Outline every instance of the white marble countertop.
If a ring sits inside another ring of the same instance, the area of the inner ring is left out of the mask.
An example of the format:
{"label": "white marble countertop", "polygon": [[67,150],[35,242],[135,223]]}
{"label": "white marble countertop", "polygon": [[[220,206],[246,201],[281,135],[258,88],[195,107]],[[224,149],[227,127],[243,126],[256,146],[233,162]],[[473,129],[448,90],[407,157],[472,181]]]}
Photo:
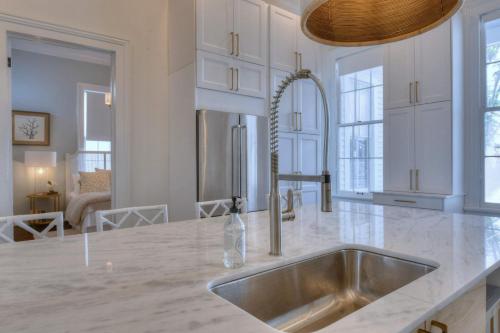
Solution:
{"label": "white marble countertop", "polygon": [[355,312],[321,331],[335,333],[386,333],[409,332],[425,319],[451,302],[500,266],[500,219],[467,215],[453,215],[432,211],[335,201],[333,213],[319,213],[315,207],[305,207],[295,222],[283,225],[284,258],[268,257],[269,237],[267,212],[248,214],[247,265],[239,270],[226,270],[222,264],[223,246],[222,219],[183,222],[79,236],[66,237],[63,241],[52,239],[33,242],[0,245],[0,332],[19,333],[23,332],[50,333],[71,332],[149,332],[214,332],[263,333],[276,331],[238,308],[209,292],[207,286],[211,281],[278,264],[285,260],[332,248],[355,244],[399,253],[440,263],[437,270]]}

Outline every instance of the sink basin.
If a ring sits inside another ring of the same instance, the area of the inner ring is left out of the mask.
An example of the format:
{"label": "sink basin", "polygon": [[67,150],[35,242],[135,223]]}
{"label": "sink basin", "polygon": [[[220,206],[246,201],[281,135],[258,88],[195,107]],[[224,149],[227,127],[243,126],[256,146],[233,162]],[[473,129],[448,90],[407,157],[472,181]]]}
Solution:
{"label": "sink basin", "polygon": [[340,250],[228,282],[213,286],[209,290],[278,330],[286,332],[313,332],[323,328],[358,310],[376,300],[433,271],[437,267],[362,250]]}

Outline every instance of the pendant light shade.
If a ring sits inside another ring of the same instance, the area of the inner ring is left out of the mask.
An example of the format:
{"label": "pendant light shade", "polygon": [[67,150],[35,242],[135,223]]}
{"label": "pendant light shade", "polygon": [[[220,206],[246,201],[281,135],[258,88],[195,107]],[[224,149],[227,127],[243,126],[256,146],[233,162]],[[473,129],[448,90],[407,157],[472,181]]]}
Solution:
{"label": "pendant light shade", "polygon": [[340,46],[357,46],[383,44],[412,37],[432,29],[450,18],[463,4],[464,0],[302,0],[302,29],[307,36],[316,41],[324,44]]}

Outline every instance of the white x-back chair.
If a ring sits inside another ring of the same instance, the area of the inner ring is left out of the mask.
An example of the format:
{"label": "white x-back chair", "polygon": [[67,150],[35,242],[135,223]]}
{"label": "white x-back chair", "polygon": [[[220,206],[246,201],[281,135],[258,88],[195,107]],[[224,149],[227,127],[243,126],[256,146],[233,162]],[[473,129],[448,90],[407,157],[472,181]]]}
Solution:
{"label": "white x-back chair", "polygon": [[[33,235],[34,239],[36,240],[48,238],[48,234],[55,226],[58,239],[64,239],[64,220],[62,212],[53,212],[55,213],[50,213],[27,215],[22,215],[0,218],[0,240],[11,243],[15,242],[10,232],[14,227],[18,227]],[[31,221],[39,221],[42,220],[47,220],[51,222],[41,231],[38,231],[31,227],[29,223]]]}
{"label": "white x-back chair", "polygon": [[[104,227],[107,226],[114,230],[127,227],[136,227],[146,225],[151,225],[163,223],[168,223],[168,210],[167,205],[158,205],[152,206],[134,207],[110,210],[100,211],[96,211],[96,227],[98,232],[104,231]],[[147,217],[147,213],[154,214],[151,218]]]}
{"label": "white x-back chair", "polygon": [[[202,202],[195,202],[196,215],[198,219],[209,218],[216,216],[222,216],[229,215],[232,204],[232,199],[221,199],[223,200],[218,200]],[[239,207],[242,213],[247,213],[247,202],[245,198],[241,199],[240,198]]]}

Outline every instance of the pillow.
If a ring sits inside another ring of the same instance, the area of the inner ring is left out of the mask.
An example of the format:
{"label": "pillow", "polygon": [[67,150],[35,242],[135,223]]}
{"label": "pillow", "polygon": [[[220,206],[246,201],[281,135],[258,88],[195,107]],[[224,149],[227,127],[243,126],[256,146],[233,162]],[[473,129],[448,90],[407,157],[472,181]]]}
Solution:
{"label": "pillow", "polygon": [[80,193],[99,192],[109,192],[111,187],[110,178],[108,174],[104,172],[79,172],[80,176]]}
{"label": "pillow", "polygon": [[95,167],[95,172],[100,172],[104,173],[108,175],[110,184],[112,184],[112,172],[113,171],[104,169],[96,168]]}

